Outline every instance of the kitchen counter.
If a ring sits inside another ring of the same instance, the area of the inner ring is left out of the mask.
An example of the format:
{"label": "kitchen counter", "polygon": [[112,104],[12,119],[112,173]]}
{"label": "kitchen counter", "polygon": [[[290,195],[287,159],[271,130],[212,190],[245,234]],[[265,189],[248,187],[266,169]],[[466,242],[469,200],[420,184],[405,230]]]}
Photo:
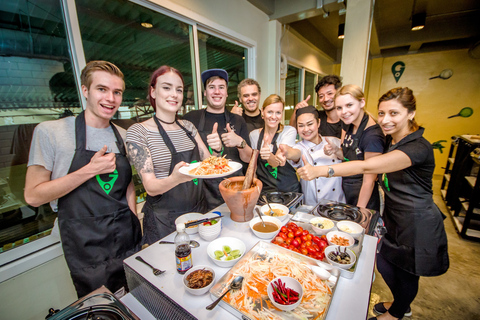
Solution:
{"label": "kitchen counter", "polygon": [[[183,276],[176,271],[174,244],[160,244],[156,243],[136,254],[126,259],[124,263],[128,273],[133,273],[143,281],[149,283],[149,287],[162,292],[198,319],[237,319],[219,304],[213,311],[208,311],[204,308],[213,301],[211,295],[194,296],[185,291],[182,281]],[[377,238],[366,235],[363,239],[363,248],[359,258],[355,273],[352,279],[340,277],[327,316],[326,320],[364,320],[367,316],[375,257]],[[229,216],[230,212],[224,203],[215,210],[223,213],[221,237],[227,236],[239,238],[245,243],[247,252],[259,241],[265,241],[256,237],[250,229],[248,222],[242,223],[232,221]],[[196,240],[200,243],[200,247],[192,249],[192,253],[194,266],[203,265],[211,266],[215,271],[217,281],[230,269],[219,267],[213,263],[207,255],[206,250],[209,242],[202,240],[198,234],[190,235],[190,238]],[[129,308],[143,320],[156,319],[131,293],[121,299]],[[156,267],[167,271],[161,275],[155,277],[150,268],[134,258],[139,255]],[[174,241],[175,232],[162,239],[169,241]],[[152,295],[150,299],[155,300],[159,298]]]}

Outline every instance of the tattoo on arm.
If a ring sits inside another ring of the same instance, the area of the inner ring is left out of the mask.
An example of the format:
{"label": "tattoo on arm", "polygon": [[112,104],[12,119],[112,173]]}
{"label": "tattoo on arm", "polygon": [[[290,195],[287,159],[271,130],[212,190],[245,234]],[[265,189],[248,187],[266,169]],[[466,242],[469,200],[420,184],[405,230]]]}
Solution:
{"label": "tattoo on arm", "polygon": [[199,148],[200,161],[201,160],[203,160],[205,155],[204,150],[203,152],[202,148]]}
{"label": "tattoo on arm", "polygon": [[131,164],[133,164],[139,174],[146,173],[154,173],[152,161],[148,161],[151,157],[150,153],[147,147],[141,146],[133,142],[128,142],[127,145],[128,157]]}

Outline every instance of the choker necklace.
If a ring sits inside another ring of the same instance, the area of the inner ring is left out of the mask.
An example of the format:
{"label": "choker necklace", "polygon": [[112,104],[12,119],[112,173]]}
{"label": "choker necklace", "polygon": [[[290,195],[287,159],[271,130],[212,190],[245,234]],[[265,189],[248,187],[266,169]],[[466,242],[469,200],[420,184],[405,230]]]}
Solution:
{"label": "choker necklace", "polygon": [[168,122],[161,119],[157,117],[156,117],[160,122],[166,124],[170,125],[175,123],[177,121],[175,120],[172,122]]}

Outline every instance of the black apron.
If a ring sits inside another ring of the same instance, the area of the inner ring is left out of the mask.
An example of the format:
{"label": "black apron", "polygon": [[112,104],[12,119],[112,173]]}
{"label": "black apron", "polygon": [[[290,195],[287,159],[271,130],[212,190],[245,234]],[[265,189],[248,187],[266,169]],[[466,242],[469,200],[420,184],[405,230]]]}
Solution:
{"label": "black apron", "polygon": [[[204,199],[202,187],[203,183],[201,179],[196,179],[182,183],[162,194],[154,196],[147,195],[145,204],[143,209],[144,215],[143,225],[144,229],[144,236],[142,243],[152,244],[176,230],[175,221],[180,215],[190,212],[197,212],[204,213],[206,205]],[[163,140],[170,152],[171,156],[171,163],[169,171],[169,176],[173,171],[175,165],[182,161],[189,163],[197,161],[200,159],[198,146],[194,138],[189,131],[185,128],[176,120],[177,125],[184,130],[195,146],[192,150],[177,152],[175,147],[164,129],[156,117],[153,117]]]}
{"label": "black apron", "polygon": [[[355,135],[353,135],[353,124],[349,125],[342,145],[342,149],[344,157],[344,161],[364,160],[363,152],[358,148],[361,137],[369,120],[369,116],[365,113]],[[345,196],[347,205],[348,204],[356,206],[363,181],[363,174],[356,174],[358,175],[347,176],[342,178],[342,186]],[[375,210],[380,210],[380,200],[377,181],[375,182],[372,194],[366,207]]]}
{"label": "black apron", "polygon": [[[225,178],[242,175],[242,171],[239,170],[225,177],[204,180],[204,192],[208,211],[212,210],[224,203],[223,198],[219,190],[219,185]],[[201,114],[199,122],[198,131],[202,139],[207,146],[207,135],[212,132],[205,131],[205,124],[206,110],[205,108]],[[222,141],[223,151],[223,155],[227,154],[227,158],[234,153],[238,154],[238,150],[234,147],[224,147]],[[226,124],[232,125],[229,113],[225,111],[224,113],[225,117]]]}
{"label": "black apron", "polygon": [[[104,285],[113,292],[127,285],[123,267],[123,260],[136,252],[140,250],[141,230],[139,220],[130,209],[126,197],[126,192],[132,177],[131,167],[127,158],[123,140],[114,125],[110,123],[116,138],[116,142],[120,153],[116,155],[116,169],[113,173],[98,175],[90,179],[66,195],[60,198],[58,202],[58,219],[64,255],[71,274],[72,279],[79,297],[83,296]],[[76,147],[74,156],[68,173],[74,172],[88,164],[96,151],[86,150],[86,128],[84,111],[77,116],[75,123],[75,131]]]}
{"label": "black apron", "polygon": [[[405,271],[418,276],[437,276],[446,272],[449,267],[449,263],[447,239],[443,221],[445,217],[432,199],[431,189],[425,186],[412,172],[409,167],[402,170],[385,174],[380,183],[385,193],[385,210],[383,216],[387,233],[381,238],[379,253],[387,260]],[[394,145],[387,143],[388,153],[407,143],[413,143],[422,137],[424,130],[420,129],[410,134]],[[407,199],[406,195],[410,195]]]}
{"label": "black apron", "polygon": [[[259,156],[257,160],[257,178],[262,181],[263,185],[262,192],[301,192],[301,187],[294,168],[287,162],[284,166],[280,166],[276,168],[271,167],[266,160],[264,160]],[[271,143],[273,146],[273,154],[276,154],[277,150],[276,140],[277,140],[279,133],[277,132],[274,136]],[[261,129],[257,143],[257,148],[260,149],[264,136],[264,129]]]}

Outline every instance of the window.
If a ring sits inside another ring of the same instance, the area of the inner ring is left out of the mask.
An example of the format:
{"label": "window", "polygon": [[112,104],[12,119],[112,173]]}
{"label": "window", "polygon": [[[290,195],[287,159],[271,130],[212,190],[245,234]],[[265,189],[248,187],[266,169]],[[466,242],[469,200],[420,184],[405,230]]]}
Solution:
{"label": "window", "polygon": [[300,77],[301,69],[290,65],[288,65],[287,77],[285,87],[285,120],[288,121],[293,113],[295,106],[300,101],[301,75]]}
{"label": "window", "polygon": [[[50,234],[56,214],[51,211],[49,204],[36,208],[25,205],[23,194],[27,160],[31,136],[37,123],[81,112],[82,106],[77,81],[84,61],[107,60],[117,65],[125,75],[126,89],[121,107],[113,122],[126,128],[136,121],[143,121],[154,114],[148,100],[148,83],[152,72],[163,64],[177,68],[182,73],[185,83],[183,113],[197,108],[201,103],[198,98],[203,88],[197,81],[197,72],[210,68],[225,68],[230,75],[228,104],[234,105],[237,84],[246,77],[249,44],[244,38],[240,45],[233,40],[216,34],[215,30],[197,31],[197,22],[166,11],[154,3],[142,1],[142,5],[123,0],[11,0],[0,2],[0,110],[0,137],[2,141],[0,159],[0,253]],[[67,37],[65,25],[77,22],[63,19],[70,19],[69,5],[74,3],[77,15],[80,34],[71,34]],[[138,199],[143,195],[141,183],[135,176]],[[74,56],[70,54],[69,48],[75,48]]]}
{"label": "window", "polygon": [[0,159],[0,253],[40,238],[50,234],[56,215],[47,204],[37,208],[29,206],[24,202],[23,191],[30,143],[35,125],[41,121],[57,119],[62,116],[77,113],[81,110],[78,93],[72,69],[71,56],[69,52],[62,11],[57,0],[26,0],[21,1],[1,1],[0,6],[1,16],[0,33],[1,37],[0,54],[0,108],[2,112],[0,119],[1,154]]}
{"label": "window", "polygon": [[311,98],[308,102],[309,104],[315,106],[316,101],[316,97],[315,86],[317,82],[316,80],[317,78],[316,74],[314,74],[308,71],[305,71],[304,91],[303,98],[304,99],[306,99],[310,94]]}

